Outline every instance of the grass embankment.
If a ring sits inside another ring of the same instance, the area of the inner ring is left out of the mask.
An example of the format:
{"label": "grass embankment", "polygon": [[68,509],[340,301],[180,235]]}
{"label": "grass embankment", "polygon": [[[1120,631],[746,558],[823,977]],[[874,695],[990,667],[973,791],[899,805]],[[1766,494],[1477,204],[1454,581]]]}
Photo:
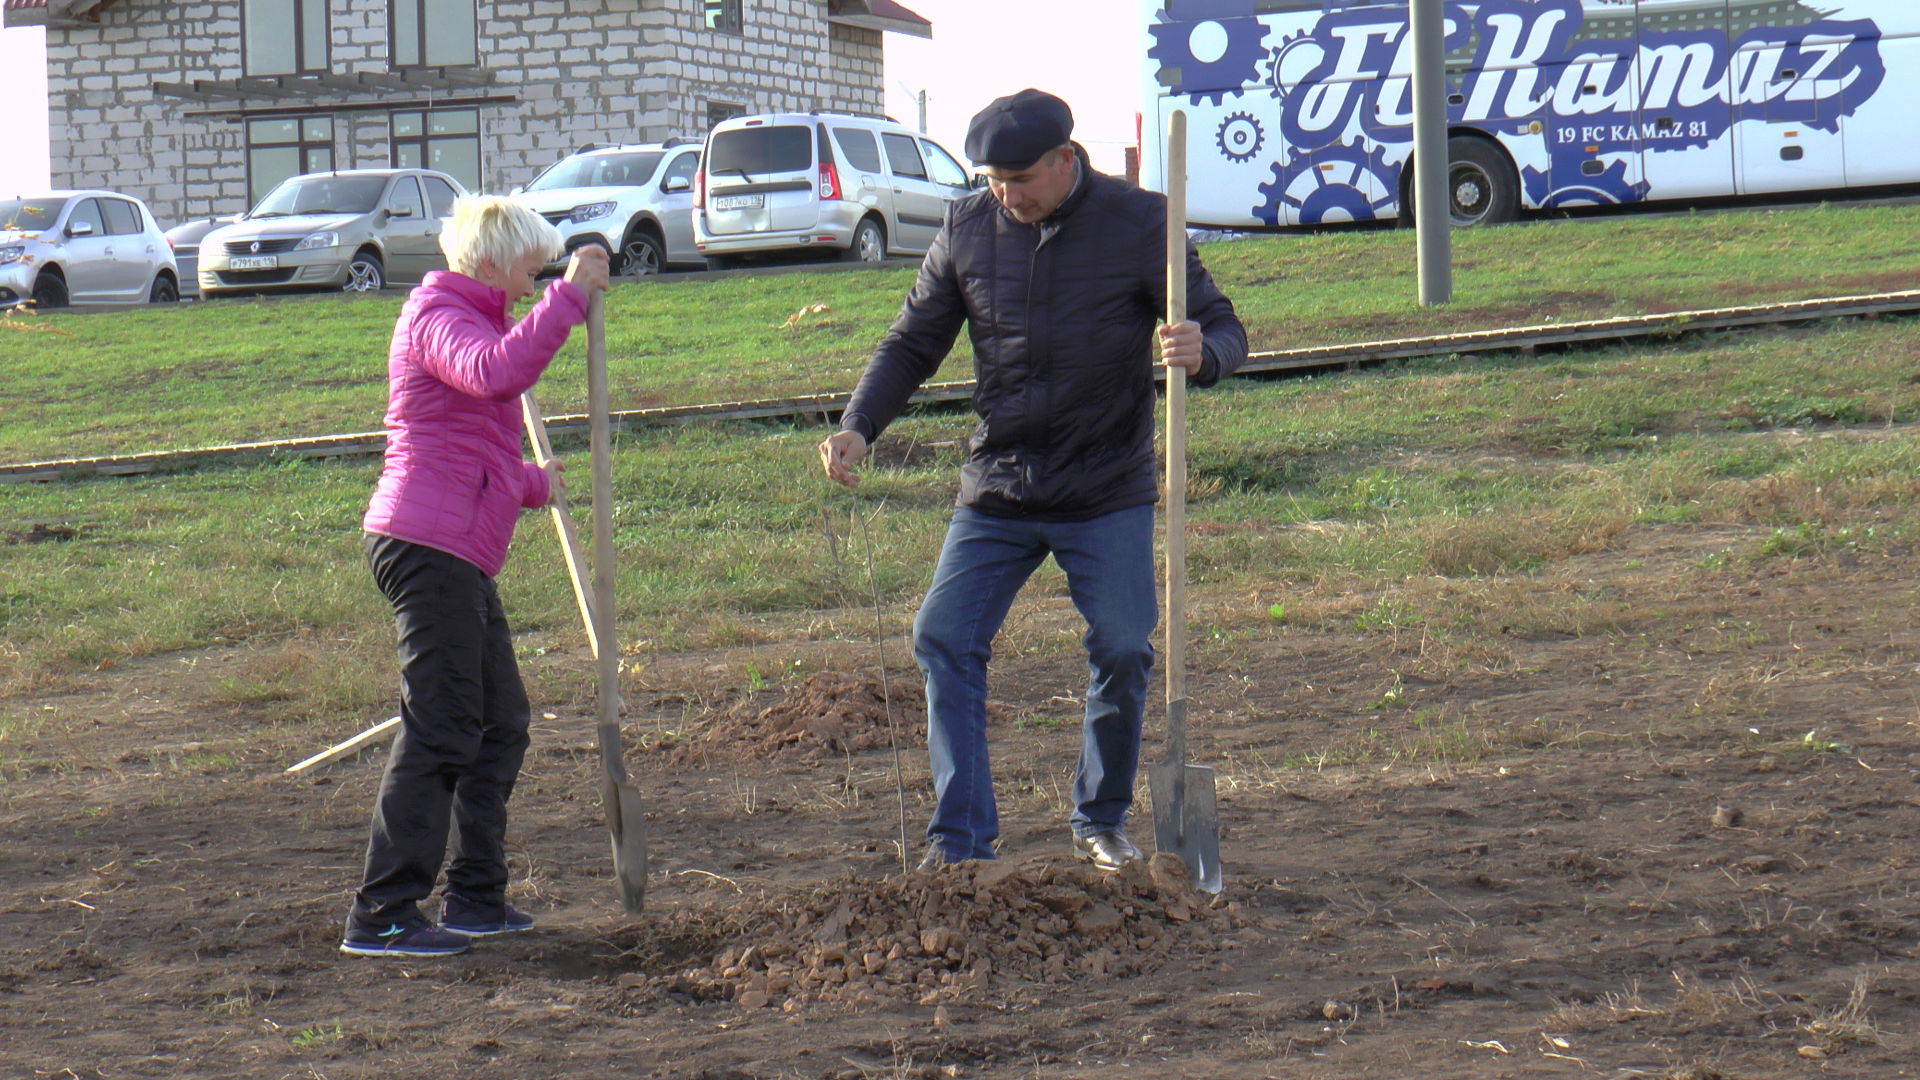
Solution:
{"label": "grass embankment", "polygon": [[[1920,227],[1920,207],[1860,207],[1553,222],[1456,234],[1456,304],[1429,312],[1417,307],[1412,231],[1352,231],[1260,237],[1206,247],[1207,261],[1243,313],[1256,349],[1318,345],[1474,328],[1690,309],[1912,287],[1916,283],[1910,238]],[[0,462],[134,452],[379,429],[384,404],[386,348],[402,296],[306,297],[219,301],[172,310],[35,318],[40,334],[0,328],[7,377],[0,382]],[[849,389],[914,276],[909,267],[861,272],[654,282],[616,287],[607,306],[614,406],[632,408]],[[541,388],[549,412],[584,410],[583,352],[576,339]],[[940,378],[965,378],[971,372],[964,337]]]}
{"label": "grass embankment", "polygon": [[[1193,399],[1192,515],[1193,624],[1216,652],[1275,631],[1422,635],[1442,657],[1521,631],[1678,636],[1687,631],[1656,610],[1622,604],[1605,589],[1542,584],[1567,560],[1616,547],[1635,529],[1728,525],[1726,543],[1673,572],[1683,575],[1746,575],[1757,560],[1882,550],[1913,538],[1920,515],[1920,444],[1905,427],[1920,408],[1912,373],[1920,322],[1887,319],[1550,356],[1428,362],[1287,382],[1234,381]],[[122,659],[229,640],[247,642],[250,660],[205,683],[209,705],[240,705],[270,724],[378,719],[391,707],[390,617],[361,565],[357,523],[376,466],[363,461],[289,463],[4,489],[0,529],[0,762],[11,734],[33,730],[36,715],[24,694],[58,689]],[[817,429],[730,423],[668,428],[621,437],[616,456],[620,615],[631,677],[647,685],[649,665],[669,650],[754,644],[756,666],[708,676],[709,692],[723,697],[777,675],[808,639],[870,638],[864,549],[847,516],[856,501],[816,476]],[[877,576],[895,630],[904,625],[936,554],[968,418],[949,414],[903,420],[881,444],[857,505],[871,517]],[[586,702],[589,690],[567,578],[545,521],[526,517],[502,585],[539,700]],[[1073,635],[1025,633],[1015,620],[1000,651],[1072,651]],[[1038,590],[1058,595],[1060,579],[1047,571]],[[555,643],[568,647],[562,663],[541,659]]]}

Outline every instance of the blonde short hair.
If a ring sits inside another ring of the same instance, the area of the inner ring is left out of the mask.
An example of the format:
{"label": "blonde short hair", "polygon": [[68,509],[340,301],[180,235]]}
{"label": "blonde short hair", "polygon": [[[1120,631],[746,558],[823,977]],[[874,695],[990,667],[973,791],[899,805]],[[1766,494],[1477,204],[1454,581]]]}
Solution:
{"label": "blonde short hair", "polygon": [[558,230],[538,214],[504,197],[488,195],[467,195],[456,199],[440,239],[440,246],[451,269],[471,277],[479,276],[482,263],[490,261],[496,269],[504,269],[528,255],[537,252],[547,261],[557,259],[565,250],[564,240]]}

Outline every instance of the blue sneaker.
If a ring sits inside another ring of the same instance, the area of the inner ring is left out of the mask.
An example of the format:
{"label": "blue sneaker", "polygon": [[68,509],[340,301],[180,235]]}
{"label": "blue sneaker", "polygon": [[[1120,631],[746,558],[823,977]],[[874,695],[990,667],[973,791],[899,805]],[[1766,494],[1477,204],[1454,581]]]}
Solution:
{"label": "blue sneaker", "polygon": [[471,946],[467,937],[446,931],[421,917],[416,916],[411,919],[392,923],[383,928],[368,927],[350,920],[339,951],[352,955],[375,956],[431,957],[453,955],[466,951]]}
{"label": "blue sneaker", "polygon": [[453,934],[469,937],[483,937],[512,932],[530,930],[536,925],[533,917],[506,903],[488,904],[471,901],[455,893],[448,892],[443,897],[441,928]]}

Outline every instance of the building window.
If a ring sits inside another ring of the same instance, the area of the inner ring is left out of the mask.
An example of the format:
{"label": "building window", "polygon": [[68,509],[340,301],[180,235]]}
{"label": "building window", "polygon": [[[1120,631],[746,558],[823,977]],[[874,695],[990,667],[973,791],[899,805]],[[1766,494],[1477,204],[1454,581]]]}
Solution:
{"label": "building window", "polygon": [[389,0],[389,54],[391,67],[420,67],[469,66],[477,64],[476,9],[475,0]]}
{"label": "building window", "polygon": [[396,112],[391,115],[391,163],[394,167],[432,169],[448,174],[470,191],[480,191],[480,146],[477,108]]}
{"label": "building window", "polygon": [[245,74],[262,76],[326,72],[329,68],[328,44],[330,35],[328,0],[244,0],[242,12]]}
{"label": "building window", "polygon": [[721,122],[734,117],[746,115],[747,111],[745,106],[733,103],[714,101],[707,101],[706,106],[706,127],[710,129]]}
{"label": "building window", "polygon": [[255,205],[280,182],[294,175],[334,170],[333,123],[331,116],[298,118],[260,119],[247,121],[247,153],[249,205]]}
{"label": "building window", "polygon": [[710,30],[738,34],[743,31],[743,0],[704,0],[706,27]]}

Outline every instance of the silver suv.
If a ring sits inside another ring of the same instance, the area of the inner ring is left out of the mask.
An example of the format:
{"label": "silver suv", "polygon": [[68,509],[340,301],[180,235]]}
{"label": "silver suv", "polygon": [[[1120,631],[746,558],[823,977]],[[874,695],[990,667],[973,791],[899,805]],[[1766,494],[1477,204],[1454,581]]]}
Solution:
{"label": "silver suv", "polygon": [[[704,259],[693,243],[691,219],[693,181],[702,151],[697,140],[674,137],[664,142],[592,148],[575,153],[548,167],[524,188],[516,189],[509,197],[543,216],[560,230],[569,251],[586,244],[600,244],[614,254],[613,273],[635,277],[658,273],[672,265],[704,266]],[[564,267],[564,257],[549,269]]]}
{"label": "silver suv", "polygon": [[693,224],[696,245],[716,267],[734,264],[748,256],[781,251],[810,251],[855,261],[875,262],[890,254],[919,255],[929,248],[944,219],[946,204],[969,193],[969,176],[952,155],[931,140],[889,119],[848,113],[812,112],[733,117],[715,126],[707,140],[706,158],[695,185]]}
{"label": "silver suv", "polygon": [[0,198],[0,308],[30,301],[37,310],[95,303],[172,303],[179,297],[174,256],[148,209],[141,201],[115,191],[53,191],[30,197]]}
{"label": "silver suv", "polygon": [[391,283],[419,283],[429,271],[447,269],[438,239],[455,198],[467,193],[457,180],[441,172],[419,169],[382,169],[303,174],[284,180],[236,222],[210,231],[201,239],[197,272],[202,297],[266,289],[333,288],[351,292],[375,291]]}

